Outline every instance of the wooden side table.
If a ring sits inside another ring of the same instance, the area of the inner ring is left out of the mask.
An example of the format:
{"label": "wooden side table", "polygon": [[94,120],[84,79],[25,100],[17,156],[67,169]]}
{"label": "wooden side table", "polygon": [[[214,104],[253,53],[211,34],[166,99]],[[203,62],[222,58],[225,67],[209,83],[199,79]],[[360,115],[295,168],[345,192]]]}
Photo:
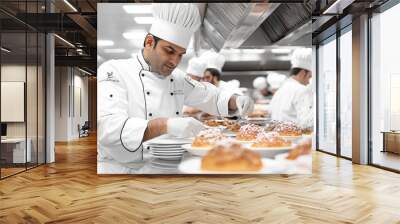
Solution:
{"label": "wooden side table", "polygon": [[400,154],[400,131],[384,131],[380,132],[383,133],[383,148],[382,152],[390,152],[398,154]]}

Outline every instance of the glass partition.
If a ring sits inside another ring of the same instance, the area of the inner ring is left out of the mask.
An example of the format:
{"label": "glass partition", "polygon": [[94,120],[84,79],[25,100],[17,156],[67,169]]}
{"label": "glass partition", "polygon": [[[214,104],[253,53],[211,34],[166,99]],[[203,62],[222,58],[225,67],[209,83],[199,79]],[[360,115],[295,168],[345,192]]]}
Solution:
{"label": "glass partition", "polygon": [[327,152],[336,154],[336,38],[334,35],[324,43],[320,44],[318,50],[318,109],[319,107],[318,116],[318,149]]}
{"label": "glass partition", "polygon": [[400,33],[393,27],[397,27],[400,20],[400,3],[393,7],[379,14],[373,15],[371,22],[372,35],[371,58],[372,62],[371,85],[371,109],[370,114],[372,123],[371,127],[372,147],[371,162],[376,165],[400,171],[400,102],[399,98],[400,94],[400,72],[398,56],[400,49],[399,38],[400,40]]}
{"label": "glass partition", "polygon": [[341,143],[340,151],[341,155],[348,158],[352,158],[352,37],[351,26],[345,29],[340,37],[340,123],[340,145]]}

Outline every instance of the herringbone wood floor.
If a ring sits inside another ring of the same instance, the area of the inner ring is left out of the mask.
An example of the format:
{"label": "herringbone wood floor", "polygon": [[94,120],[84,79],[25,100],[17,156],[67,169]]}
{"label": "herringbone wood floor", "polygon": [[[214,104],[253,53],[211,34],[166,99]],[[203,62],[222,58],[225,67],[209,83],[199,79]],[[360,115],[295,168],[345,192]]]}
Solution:
{"label": "herringbone wood floor", "polygon": [[7,179],[0,181],[0,223],[178,223],[328,223],[400,223],[400,175],[375,168],[366,166],[352,165],[350,161],[340,159],[318,152],[314,153],[313,175],[305,176],[151,176],[97,176],[96,171],[96,139],[92,137],[65,144],[57,144],[56,163],[40,167]]}

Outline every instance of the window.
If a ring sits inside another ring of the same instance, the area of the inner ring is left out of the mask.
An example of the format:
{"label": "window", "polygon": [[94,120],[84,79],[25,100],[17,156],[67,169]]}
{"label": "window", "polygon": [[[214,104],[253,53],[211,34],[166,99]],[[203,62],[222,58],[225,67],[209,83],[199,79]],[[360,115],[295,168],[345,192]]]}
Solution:
{"label": "window", "polygon": [[324,151],[332,153],[336,153],[336,83],[336,41],[335,36],[326,41],[326,43],[319,45],[318,52],[318,94],[317,98],[319,111],[318,112],[318,149]]}
{"label": "window", "polygon": [[399,60],[400,44],[398,40],[400,39],[400,32],[396,28],[400,19],[400,4],[399,4],[379,14],[374,15],[371,19],[372,36],[371,56],[372,63],[371,64],[372,71],[371,76],[371,97],[370,101],[371,107],[370,115],[372,124],[371,123],[372,152],[370,156],[373,164],[397,170],[400,170],[400,133],[395,131],[400,131],[400,105],[399,101],[400,91],[400,73]]}
{"label": "window", "polygon": [[340,151],[342,156],[350,158],[352,157],[352,37],[351,26],[345,29],[340,37],[340,124]]}

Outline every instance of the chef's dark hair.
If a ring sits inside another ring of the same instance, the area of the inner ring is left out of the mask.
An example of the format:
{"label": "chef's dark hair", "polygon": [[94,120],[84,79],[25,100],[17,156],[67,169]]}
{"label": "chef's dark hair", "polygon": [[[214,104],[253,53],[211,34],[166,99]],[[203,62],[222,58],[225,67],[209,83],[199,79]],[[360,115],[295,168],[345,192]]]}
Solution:
{"label": "chef's dark hair", "polygon": [[207,68],[205,71],[211,72],[209,73],[214,77],[216,77],[219,82],[221,75],[219,71],[217,69],[213,68]]}
{"label": "chef's dark hair", "polygon": [[[148,35],[151,35],[153,38],[155,43],[153,48],[155,48],[159,40],[160,40],[162,39],[154,35],[149,33]],[[146,34],[146,38],[145,38],[143,46],[145,47],[147,35]]]}
{"label": "chef's dark hair", "polygon": [[298,68],[292,68],[290,71],[290,76],[294,76],[301,72],[301,70],[305,70],[304,69]]}

